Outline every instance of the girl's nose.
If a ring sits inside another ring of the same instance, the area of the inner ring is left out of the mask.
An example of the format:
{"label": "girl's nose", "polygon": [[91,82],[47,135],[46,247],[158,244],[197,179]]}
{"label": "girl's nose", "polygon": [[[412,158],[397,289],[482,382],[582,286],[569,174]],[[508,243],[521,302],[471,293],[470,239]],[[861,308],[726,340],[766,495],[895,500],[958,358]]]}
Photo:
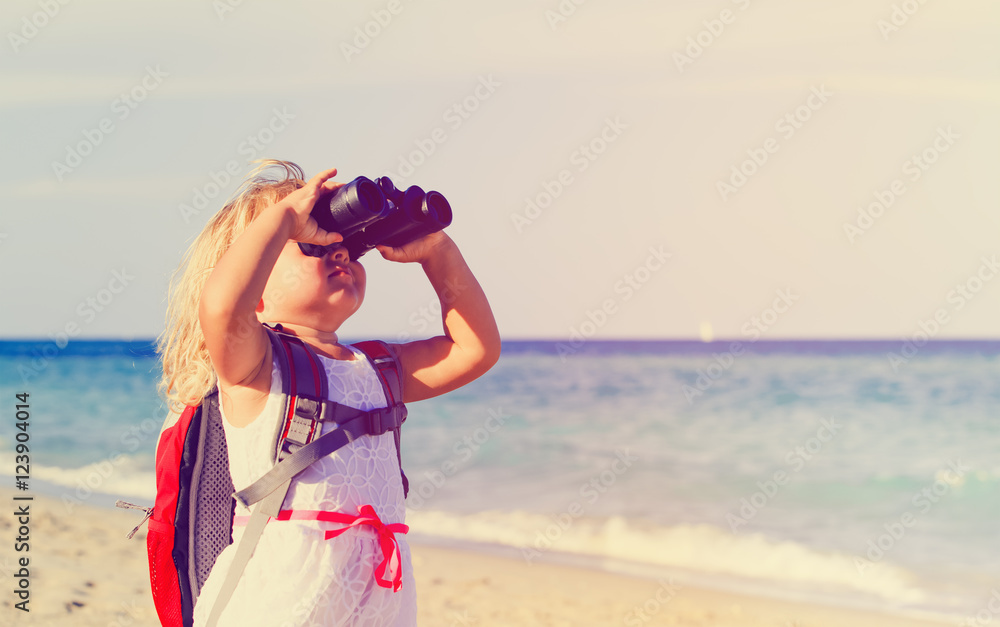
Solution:
{"label": "girl's nose", "polygon": [[329,255],[336,261],[345,263],[349,262],[349,255],[347,250],[345,246],[340,245],[336,245],[331,248]]}

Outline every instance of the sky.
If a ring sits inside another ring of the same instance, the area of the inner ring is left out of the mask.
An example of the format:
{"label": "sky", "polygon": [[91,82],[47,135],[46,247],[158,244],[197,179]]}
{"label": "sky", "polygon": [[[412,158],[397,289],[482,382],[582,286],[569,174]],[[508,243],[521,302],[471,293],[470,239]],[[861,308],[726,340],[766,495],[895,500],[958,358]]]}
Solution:
{"label": "sky", "polygon": [[[881,0],[551,1],[489,3],[425,0],[380,0],[345,3],[184,0],[164,2],[34,0],[3,2],[0,109],[0,321],[8,337],[142,338],[162,332],[168,283],[186,248],[259,157],[289,159],[312,174],[335,165],[339,180],[381,176],[444,193],[454,210],[449,230],[484,288],[505,339],[679,339],[908,338],[920,333],[941,339],[1000,337],[1000,213],[1000,43],[1000,5],[991,0]],[[370,278],[365,306],[341,328],[341,336],[410,340],[439,333],[434,293],[418,266],[393,264],[374,253],[362,258]]]}

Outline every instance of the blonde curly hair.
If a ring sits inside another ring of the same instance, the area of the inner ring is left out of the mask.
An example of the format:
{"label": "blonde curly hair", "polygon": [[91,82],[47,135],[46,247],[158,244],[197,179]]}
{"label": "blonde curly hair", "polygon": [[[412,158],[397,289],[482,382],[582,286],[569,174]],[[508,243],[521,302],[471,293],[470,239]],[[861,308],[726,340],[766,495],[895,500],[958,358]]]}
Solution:
{"label": "blonde curly hair", "polygon": [[[217,376],[213,369],[198,316],[199,304],[205,284],[214,267],[236,239],[240,236],[264,208],[278,201],[305,184],[303,171],[296,163],[271,159],[254,162],[259,164],[247,177],[225,206],[211,218],[186,252],[180,265],[173,274],[169,286],[165,328],[157,342],[157,352],[161,358],[163,374],[157,389],[172,411],[179,413],[185,405],[199,405],[217,384]],[[278,168],[277,176],[269,176],[264,173],[270,168]]]}

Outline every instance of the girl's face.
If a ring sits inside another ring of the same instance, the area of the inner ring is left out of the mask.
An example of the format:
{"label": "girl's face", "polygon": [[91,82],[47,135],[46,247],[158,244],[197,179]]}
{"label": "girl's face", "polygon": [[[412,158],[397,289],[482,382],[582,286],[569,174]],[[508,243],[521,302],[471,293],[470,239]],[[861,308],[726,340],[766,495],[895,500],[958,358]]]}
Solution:
{"label": "girl's face", "polygon": [[266,284],[263,297],[263,321],[303,324],[320,331],[335,331],[346,319],[360,308],[365,295],[366,275],[364,268],[359,262],[350,260],[344,246],[335,246],[322,257],[308,256],[302,252],[297,242],[287,241],[274,266]]}

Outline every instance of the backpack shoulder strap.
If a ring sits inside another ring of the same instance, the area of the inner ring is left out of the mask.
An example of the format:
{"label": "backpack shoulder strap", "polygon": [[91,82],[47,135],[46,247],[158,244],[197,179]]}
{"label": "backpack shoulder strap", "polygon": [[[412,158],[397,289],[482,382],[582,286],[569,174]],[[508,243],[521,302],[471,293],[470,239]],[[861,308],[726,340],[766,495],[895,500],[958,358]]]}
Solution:
{"label": "backpack shoulder strap", "polygon": [[378,340],[370,340],[352,344],[363,352],[372,363],[382,383],[386,398],[388,407],[398,404],[402,404],[402,372],[393,352],[385,342]]}
{"label": "backpack shoulder strap", "polygon": [[[352,344],[363,352],[372,364],[381,381],[388,408],[396,406],[403,406],[403,393],[402,370],[394,353],[385,342],[378,340],[370,340]],[[406,415],[404,411],[399,426],[393,430],[405,499],[408,494],[408,480],[402,469],[401,456],[401,425],[405,420]]]}
{"label": "backpack shoulder strap", "polygon": [[323,367],[315,353],[298,338],[281,332],[280,325],[275,329],[265,326],[282,375],[283,403],[281,413],[282,419],[277,425],[273,440],[275,444],[273,460],[276,464],[292,452],[312,441],[320,432],[320,414],[319,405],[327,398],[327,377]]}
{"label": "backpack shoulder strap", "polygon": [[277,330],[265,324],[264,328],[271,342],[272,351],[282,373],[282,393],[291,396],[301,395],[311,398],[324,398],[327,391],[326,378],[321,375],[323,368],[315,354],[299,338],[280,331],[280,324]]}

